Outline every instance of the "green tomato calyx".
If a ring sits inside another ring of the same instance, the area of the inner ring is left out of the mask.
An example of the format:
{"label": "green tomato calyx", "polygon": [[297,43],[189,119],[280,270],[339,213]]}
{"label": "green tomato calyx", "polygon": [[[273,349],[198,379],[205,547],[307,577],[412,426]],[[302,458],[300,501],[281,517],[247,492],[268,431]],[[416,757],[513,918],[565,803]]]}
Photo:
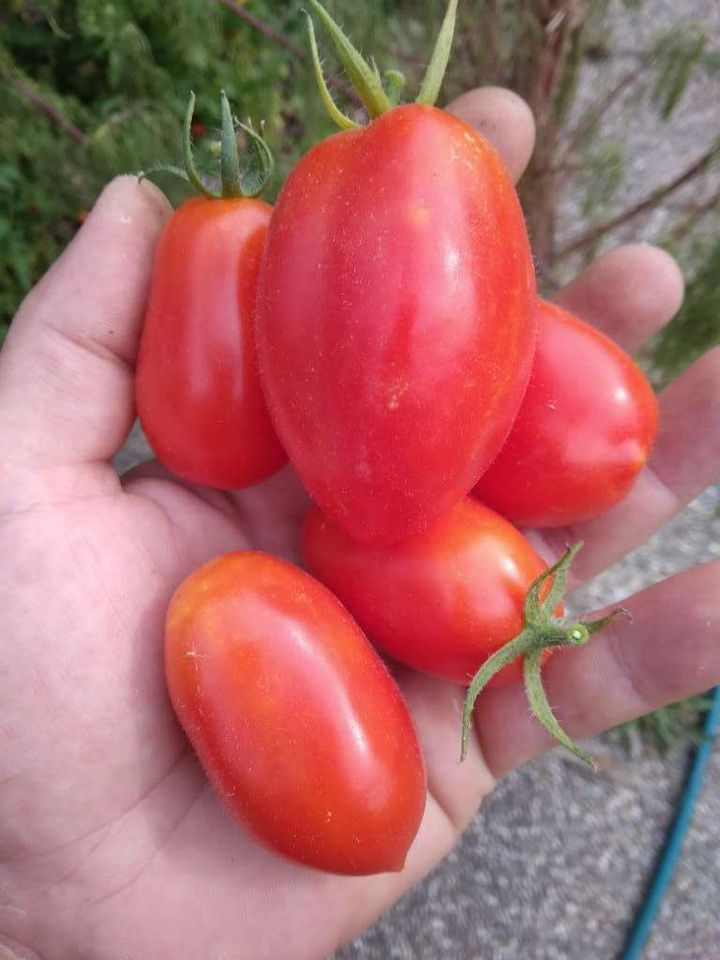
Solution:
{"label": "green tomato calyx", "polygon": [[[528,589],[523,608],[523,627],[519,634],[488,658],[477,671],[468,688],[463,709],[461,748],[461,761],[466,757],[473,718],[473,710],[478,697],[492,677],[520,656],[522,660],[526,695],[533,715],[557,741],[579,758],[594,768],[595,764],[591,757],[575,743],[562,728],[552,712],[542,681],[541,667],[543,650],[561,646],[577,647],[587,643],[590,638],[605,627],[619,614],[628,615],[626,610],[619,608],[596,620],[567,622],[556,617],[554,611],[565,593],[568,571],[573,559],[582,547],[582,543],[578,542],[567,549],[560,559],[540,574]],[[541,600],[541,593],[551,580],[550,586]]]}
{"label": "green tomato calyx", "polygon": [[[366,109],[371,121],[399,104],[406,78],[399,71],[391,70],[385,72],[385,83],[373,59],[367,61],[352,43],[338,24],[325,9],[318,0],[308,0],[309,5],[320,21],[332,41],[343,68]],[[454,35],[459,0],[450,0],[416,103],[432,105],[436,102],[448,64]],[[330,92],[323,73],[312,16],[305,10],[308,22],[308,35],[314,73],[322,101],[331,119],[342,129],[354,129],[361,126],[342,112],[337,106]]]}
{"label": "green tomato calyx", "polygon": [[[184,167],[165,164],[157,164],[140,173],[141,178],[152,172],[165,172],[178,176],[188,182],[201,194],[209,199],[250,198],[258,196],[266,187],[274,174],[274,159],[271,151],[261,133],[255,130],[251,122],[245,124],[234,119],[225,91],[221,91],[221,139],[212,145],[211,154],[219,160],[220,190],[214,189],[200,173],[195,164],[193,154],[192,125],[196,98],[194,92],[190,93],[183,126],[183,155]],[[245,165],[241,167],[237,138],[238,130],[243,130],[247,143],[246,149],[247,157]]]}

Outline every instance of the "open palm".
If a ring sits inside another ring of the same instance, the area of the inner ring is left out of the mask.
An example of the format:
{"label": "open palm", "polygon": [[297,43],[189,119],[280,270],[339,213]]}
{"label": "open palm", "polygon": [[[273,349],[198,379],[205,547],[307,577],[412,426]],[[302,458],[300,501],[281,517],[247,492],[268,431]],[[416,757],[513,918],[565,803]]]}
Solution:
{"label": "open palm", "polygon": [[[519,687],[489,691],[477,705],[477,736],[466,764],[457,764],[462,689],[403,670],[397,675],[413,711],[428,765],[429,797],[423,824],[403,872],[367,878],[336,878],[280,860],[257,845],[220,807],[174,718],[164,686],[161,649],[165,609],[172,591],[193,568],[218,553],[254,546],[296,559],[298,528],[308,500],[289,468],[249,492],[225,494],[188,487],[150,463],[119,479],[109,462],[124,441],[133,417],[133,368],[155,242],[169,207],[152,185],[121,177],[107,188],[78,237],[23,305],[0,358],[0,785],[0,944],[11,957],[206,960],[221,958],[321,958],[374,919],[446,854],[497,777],[548,746],[545,733],[530,719]],[[562,722],[576,736],[588,735],[720,681],[720,565],[707,564],[629,599],[634,623],[618,622],[584,649],[556,655],[547,667],[547,686]],[[641,542],[717,476],[720,458],[717,406],[720,354],[705,356],[661,397],[663,428],[652,463],[627,501],[605,517],[538,543],[549,558],[570,540],[586,540],[576,573],[586,579]],[[678,305],[683,286],[672,260],[653,248],[629,247],[604,256],[562,293],[562,301],[632,348],[668,319]],[[452,107],[496,142],[514,176],[521,174],[532,147],[532,122],[526,107],[504,90],[467,93]]]}

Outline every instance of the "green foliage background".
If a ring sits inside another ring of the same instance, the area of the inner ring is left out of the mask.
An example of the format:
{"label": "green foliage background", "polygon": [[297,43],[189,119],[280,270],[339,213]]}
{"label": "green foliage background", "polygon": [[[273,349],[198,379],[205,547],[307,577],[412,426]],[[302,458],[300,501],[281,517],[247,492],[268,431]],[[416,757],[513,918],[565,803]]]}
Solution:
{"label": "green foliage background", "polygon": [[[238,114],[266,122],[266,134],[278,161],[274,190],[301,153],[333,129],[320,104],[308,62],[300,0],[5,0],[0,19],[0,340],[21,299],[75,233],[102,186],[113,175],[180,159],[180,126],[191,87],[197,92],[196,114],[200,163],[207,161],[218,116],[218,91],[225,88]],[[657,118],[658,130],[682,106],[691,80],[700,73],[720,91],[720,51],[703,24],[687,19],[634,52],[633,66],[614,90],[607,91],[575,117],[573,109],[584,68],[608,57],[606,20],[609,8],[621,3],[652,17],[652,4],[639,0],[603,0],[580,6],[569,0],[463,0],[445,94],[447,99],[480,82],[506,85],[529,100],[538,126],[536,152],[520,188],[543,286],[552,288],[593,257],[608,238],[607,219],[626,172],[624,143],[602,137],[602,117],[614,98],[630,91]],[[702,177],[711,173],[720,155],[719,135],[695,181],[703,200],[672,216],[654,239],[678,257],[689,281],[684,307],[645,357],[660,384],[675,374],[703,350],[720,341],[720,193],[703,190]],[[327,5],[364,50],[376,53],[381,69],[399,65],[407,72],[410,89],[417,89],[443,8],[440,0],[328,0]],[[561,201],[571,193],[587,229],[579,250],[563,250],[557,240],[562,220]],[[177,203],[185,189],[167,177],[160,183]],[[339,68],[328,55],[328,71]],[[658,188],[656,203],[667,199]]]}
{"label": "green foliage background", "polygon": [[[48,0],[32,4],[13,0],[0,25],[0,69],[3,81],[0,96],[0,252],[0,315],[8,322],[20,298],[67,242],[105,181],[118,172],[139,170],[156,162],[176,160],[179,154],[179,132],[190,87],[197,91],[197,118],[211,125],[218,121],[218,92],[223,87],[242,114],[266,119],[271,140],[293,149],[281,151],[286,162],[308,142],[307,132],[320,120],[305,72],[297,69],[291,56],[218,4],[202,0],[160,3],[149,0]],[[80,144],[30,104],[17,84],[36,92],[86,135]],[[282,4],[262,2],[252,5],[257,14],[271,14],[274,25],[298,36],[300,25],[296,10]],[[296,123],[299,140],[283,135],[306,100],[310,108],[308,122]]]}
{"label": "green foliage background", "polygon": [[[197,93],[197,120],[211,132],[218,119],[218,91],[225,88],[238,114],[265,121],[267,135],[279,161],[275,189],[299,154],[332,129],[319,104],[308,65],[294,53],[241,17],[243,10],[302,50],[306,43],[300,0],[241,0],[234,5],[212,0],[5,0],[0,26],[0,337],[21,299],[71,237],[105,181],[115,174],[179,159],[179,129],[191,86]],[[507,85],[528,98],[539,122],[538,151],[521,187],[539,261],[560,279],[597,251],[597,244],[587,243],[579,257],[562,260],[553,244],[558,218],[558,200],[568,175],[558,160],[571,154],[576,172],[570,175],[587,223],[599,222],[624,178],[623,144],[604,142],[599,134],[603,103],[586,111],[579,121],[569,120],[582,71],[589,61],[607,55],[604,22],[610,0],[589,4],[579,17],[576,4],[538,0],[463,0],[453,62],[444,88],[448,97],[482,81]],[[676,223],[657,239],[679,255],[691,281],[686,306],[656,348],[659,380],[674,372],[702,349],[720,340],[718,246],[696,236],[720,207],[706,204],[702,224]],[[399,64],[417,85],[443,8],[437,0],[332,0],[327,4],[363,49],[375,52],[382,68]],[[660,120],[668,119],[680,105],[690,80],[699,69],[716,78],[720,72],[720,56],[701,24],[691,22],[658,37],[639,56],[633,83]],[[542,83],[550,15],[574,10],[558,48],[554,83]],[[176,202],[184,195],[175,183],[161,181]],[[623,0],[628,7],[643,7],[642,0]]]}

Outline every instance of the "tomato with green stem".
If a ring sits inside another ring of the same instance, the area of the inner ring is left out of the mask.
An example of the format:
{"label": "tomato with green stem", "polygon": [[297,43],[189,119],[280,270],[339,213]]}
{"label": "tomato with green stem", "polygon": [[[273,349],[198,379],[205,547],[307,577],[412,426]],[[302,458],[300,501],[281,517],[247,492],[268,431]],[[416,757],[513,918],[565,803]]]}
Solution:
{"label": "tomato with green stem", "polygon": [[272,208],[254,196],[261,191],[272,173],[272,158],[262,138],[250,127],[243,127],[249,142],[250,159],[246,171],[240,171],[235,128],[227,99],[223,93],[222,176],[222,193],[213,192],[201,179],[192,162],[190,139],[194,96],[190,98],[185,127],[186,176],[203,195],[184,202],[170,218],[160,238],[156,253],[136,375],[136,402],[141,423],[157,458],[175,474],[189,482],[225,489],[248,486],[274,473],[287,459],[272,425],[260,385],[254,337],[254,318],[259,270]]}
{"label": "tomato with green stem", "polygon": [[301,863],[338,874],[367,874],[400,870],[422,818],[426,796],[424,764],[410,714],[389,672],[343,606],[323,585],[293,565],[264,553],[246,552],[223,555],[195,571],[176,591],[167,614],[165,652],[167,681],[174,708],[208,776],[229,811],[272,850]]}
{"label": "tomato with green stem", "polygon": [[[530,705],[536,717],[569,749],[587,759],[562,731],[549,708],[541,683],[540,667],[554,647],[583,643],[609,621],[566,622],[561,619],[566,570],[579,544],[549,571],[524,536],[503,518],[472,498],[465,498],[428,529],[392,545],[359,544],[314,507],[307,516],[303,532],[303,554],[308,568],[340,598],[373,642],[393,658],[409,666],[458,683],[469,684],[468,712],[486,684],[500,685],[525,680]],[[470,714],[466,711],[466,739]]]}
{"label": "tomato with green stem", "polygon": [[538,303],[538,342],[528,389],[514,425],[500,453],[474,489],[474,495],[513,522],[526,527],[558,527],[586,520],[605,512],[628,494],[640,470],[644,467],[657,434],[659,409],[652,387],[639,366],[614,342],[569,312],[542,299]]}
{"label": "tomato with green stem", "polygon": [[432,106],[447,62],[457,3],[452,1],[417,103],[393,106],[401,85],[398,73],[389,75],[390,96],[375,69],[367,64],[316,0],[310,4],[330,33],[348,73],[367,108],[372,122],[360,129],[334,106],[322,78],[312,26],[309,20],[316,71],[326,105],[344,130],[313,148],[292,171],[276,202],[261,272],[257,320],[258,355],[265,394],[278,434],[311,497],[346,531],[365,542],[391,542],[422,529],[467,494],[498,453],[520,405],[530,372],[535,341],[535,282],[526,229],[515,190],[495,149],[465,122]]}

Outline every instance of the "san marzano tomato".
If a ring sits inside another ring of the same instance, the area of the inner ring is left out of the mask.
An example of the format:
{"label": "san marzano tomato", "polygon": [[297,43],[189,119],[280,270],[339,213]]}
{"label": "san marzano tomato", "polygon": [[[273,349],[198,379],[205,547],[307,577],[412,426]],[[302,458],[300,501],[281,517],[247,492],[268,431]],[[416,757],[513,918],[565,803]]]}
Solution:
{"label": "san marzano tomato", "polygon": [[159,460],[185,481],[225,489],[248,486],[274,473],[286,459],[271,423],[260,386],[255,347],[254,320],[259,268],[272,208],[256,198],[272,175],[273,157],[261,136],[250,126],[241,124],[248,144],[248,163],[241,171],[235,124],[225,92],[221,96],[222,125],[220,167],[222,192],[211,191],[195,168],[192,154],[194,94],[190,95],[185,121],[185,175],[204,196],[183,203],[165,225],[155,256],[149,302],[140,346],[136,382],[136,401],[141,423]]}
{"label": "san marzano tomato", "polygon": [[266,554],[249,552],[224,555],[196,571],[178,588],[168,611],[165,648],[168,685],[175,710],[208,775],[229,810],[273,850],[308,865],[345,875],[400,870],[423,815],[425,800],[424,766],[410,715],[392,678],[349,614],[325,587],[296,567]]}
{"label": "san marzano tomato", "polygon": [[159,241],[137,368],[136,395],[140,420],[156,456],[172,471],[187,481],[225,489],[244,487],[274,473],[286,459],[270,420],[260,386],[254,340],[254,315],[259,267],[272,207],[260,200],[193,198],[181,206],[170,219]]}
{"label": "san marzano tomato", "polygon": [[303,552],[310,570],[339,596],[371,638],[382,649],[402,663],[449,680],[469,684],[463,714],[462,755],[466,752],[475,701],[486,685],[523,681],[532,713],[558,741],[587,762],[593,763],[585,752],[571,741],[554,716],[542,685],[541,665],[555,647],[581,645],[605,626],[619,610],[597,620],[569,622],[559,618],[569,565],[582,544],[575,544],[554,564],[547,568],[526,539],[502,517],[471,498],[464,499],[427,530],[390,546],[358,544],[313,507],[306,520],[303,533]]}
{"label": "san marzano tomato", "polygon": [[465,495],[496,456],[517,413],[529,376],[535,340],[533,269],[525,226],[517,197],[498,154],[477,132],[456,117],[429,106],[415,104],[393,108],[362,129],[336,134],[312,149],[292,171],[275,205],[261,272],[257,325],[258,357],[268,405],[279,436],[309,492],[326,514],[359,540],[389,543],[425,527]]}
{"label": "san marzano tomato", "polygon": [[[387,547],[356,543],[314,507],[305,521],[302,550],[309,569],[341,599],[373,642],[397,660],[422,671],[460,683],[468,683],[483,662],[522,630],[523,606],[529,585],[546,567],[526,539],[509,522],[471,498],[464,499],[427,530]],[[521,680],[521,664],[516,661],[500,672],[492,683]]]}
{"label": "san marzano tomato", "polygon": [[650,383],[632,358],[603,334],[553,303],[538,301],[538,344],[528,389],[513,428],[502,451],[473,491],[479,499],[519,525],[530,527],[556,527],[584,520],[602,513],[626,496],[647,459],[657,433],[658,417],[657,403]]}

